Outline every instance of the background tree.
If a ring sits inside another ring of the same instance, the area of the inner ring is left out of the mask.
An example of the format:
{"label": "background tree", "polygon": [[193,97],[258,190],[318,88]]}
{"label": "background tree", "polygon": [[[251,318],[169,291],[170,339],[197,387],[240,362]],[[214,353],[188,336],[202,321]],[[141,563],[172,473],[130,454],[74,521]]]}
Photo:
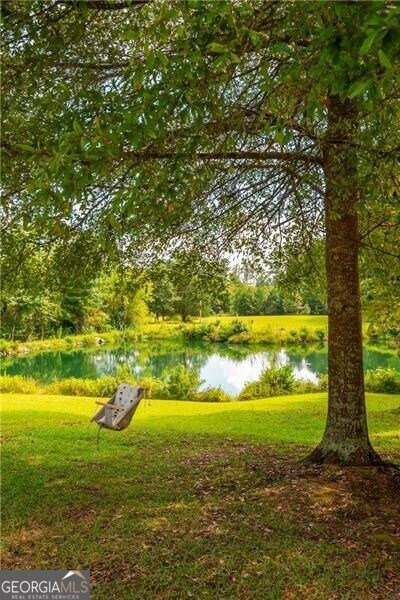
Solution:
{"label": "background tree", "polygon": [[182,321],[186,322],[189,316],[205,316],[211,312],[213,307],[218,307],[226,303],[227,285],[227,262],[218,258],[206,257],[196,252],[179,251],[173,255],[170,266],[171,278],[176,294],[176,299],[174,304],[175,312],[182,317]]}
{"label": "background tree", "polygon": [[163,320],[168,316],[172,316],[175,312],[177,297],[175,288],[171,278],[171,271],[169,263],[166,261],[158,261],[150,270],[149,276],[152,283],[152,295],[149,304],[150,311],[154,314],[157,320],[161,316]]}

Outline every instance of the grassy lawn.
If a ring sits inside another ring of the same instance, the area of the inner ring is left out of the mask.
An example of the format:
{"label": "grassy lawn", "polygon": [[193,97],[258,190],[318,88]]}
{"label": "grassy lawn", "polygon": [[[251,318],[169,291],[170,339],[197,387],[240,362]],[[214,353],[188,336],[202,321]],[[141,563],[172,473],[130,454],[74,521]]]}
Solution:
{"label": "grassy lawn", "polygon": [[[303,466],[295,463],[319,440],[323,429],[326,401],[325,394],[283,397],[242,403],[212,404],[152,400],[151,406],[141,406],[130,429],[120,433],[101,431],[99,451],[96,447],[96,426],[87,422],[95,409],[94,399],[59,396],[9,395],[2,396],[3,472],[3,568],[22,569],[88,568],[91,572],[93,599],[171,599],[202,598],[230,600],[372,598],[399,598],[400,518],[398,477],[374,470]],[[370,433],[375,447],[386,457],[400,463],[400,396],[368,394]]]}
{"label": "grassy lawn", "polygon": [[285,329],[285,330],[298,329],[305,327],[312,329],[323,329],[327,327],[327,316],[323,315],[268,315],[264,316],[247,316],[233,317],[229,316],[217,317],[208,317],[203,319],[206,321],[210,321],[221,320],[223,323],[238,319],[244,322],[253,330],[257,332],[270,328],[274,330]]}
{"label": "grassy lawn", "polygon": [[[277,331],[286,330],[284,331],[297,330],[305,327],[310,330],[323,329],[327,328],[327,315],[278,315],[256,316],[226,316],[214,315],[203,319],[193,318],[188,325],[195,323],[197,324],[202,323],[219,321],[224,325],[228,324],[237,319],[247,324],[250,331],[258,333],[268,330]],[[142,327],[143,333],[148,334],[161,331],[178,330],[186,326],[180,322],[172,321],[147,322],[148,323]],[[364,330],[369,326],[366,322]]]}

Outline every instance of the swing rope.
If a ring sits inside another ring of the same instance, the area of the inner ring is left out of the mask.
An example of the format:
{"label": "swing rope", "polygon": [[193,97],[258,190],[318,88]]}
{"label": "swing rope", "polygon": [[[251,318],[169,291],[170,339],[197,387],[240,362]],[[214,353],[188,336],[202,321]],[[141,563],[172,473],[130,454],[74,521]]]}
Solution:
{"label": "swing rope", "polygon": [[96,440],[96,449],[99,450],[99,443],[100,435],[100,431],[102,428],[102,427],[99,423],[98,428]]}
{"label": "swing rope", "polygon": [[120,269],[121,285],[122,293],[122,307],[120,323],[120,327],[122,342],[124,362],[126,363],[127,352],[126,335],[127,308],[126,305],[126,294],[125,285],[126,281],[125,274],[125,259],[124,236],[124,221],[122,217],[121,221],[120,248],[120,255],[119,259]]}

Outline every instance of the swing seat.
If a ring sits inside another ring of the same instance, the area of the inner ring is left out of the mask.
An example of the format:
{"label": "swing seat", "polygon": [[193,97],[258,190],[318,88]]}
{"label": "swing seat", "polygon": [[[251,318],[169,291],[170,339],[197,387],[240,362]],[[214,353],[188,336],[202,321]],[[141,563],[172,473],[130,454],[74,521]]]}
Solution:
{"label": "swing seat", "polygon": [[98,404],[102,404],[102,408],[95,414],[91,420],[95,422],[101,427],[116,431],[120,431],[128,427],[140,402],[143,398],[146,390],[142,387],[134,386],[127,384],[121,384],[107,403],[102,403],[98,402]]}

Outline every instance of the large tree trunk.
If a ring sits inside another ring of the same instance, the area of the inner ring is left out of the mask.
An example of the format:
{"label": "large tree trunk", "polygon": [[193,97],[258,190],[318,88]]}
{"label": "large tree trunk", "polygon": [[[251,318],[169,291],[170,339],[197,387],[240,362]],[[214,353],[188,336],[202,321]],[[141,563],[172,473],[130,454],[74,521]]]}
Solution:
{"label": "large tree trunk", "polygon": [[324,463],[338,463],[350,465],[366,465],[382,463],[370,444],[368,433],[364,387],[362,341],[362,322],[358,265],[359,241],[357,208],[358,194],[356,149],[351,143],[357,126],[356,115],[352,100],[341,101],[337,96],[329,97],[328,120],[328,130],[324,152],[324,167],[326,183],[325,201],[327,290],[328,294],[328,370],[329,384],[328,411],[326,428],[321,442],[308,458],[311,462]]}

